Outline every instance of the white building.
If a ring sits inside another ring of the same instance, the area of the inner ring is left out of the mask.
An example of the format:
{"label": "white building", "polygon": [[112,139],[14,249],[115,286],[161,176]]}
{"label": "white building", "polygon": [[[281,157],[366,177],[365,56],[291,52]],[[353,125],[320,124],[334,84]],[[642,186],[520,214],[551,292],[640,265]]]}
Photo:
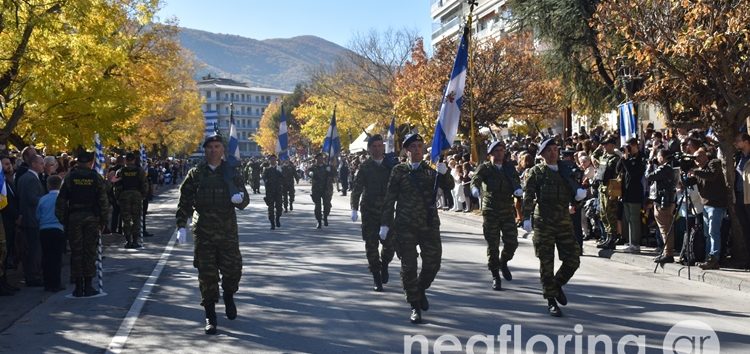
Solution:
{"label": "white building", "polygon": [[242,157],[260,156],[261,152],[258,146],[251,138],[257,132],[261,118],[266,108],[271,102],[275,102],[291,92],[274,89],[255,87],[250,87],[244,83],[229,79],[211,77],[210,75],[197,82],[200,94],[205,99],[202,108],[205,119],[205,136],[212,135],[216,129],[225,137],[229,136],[230,102],[233,106],[235,123],[238,133],[240,153]]}
{"label": "white building", "polygon": [[[433,20],[431,43],[433,47],[443,39],[456,37],[463,26],[469,13],[469,6],[465,0],[431,0],[431,16]],[[478,4],[475,8],[473,14],[473,38],[478,39],[497,36],[508,31],[509,25],[508,21],[510,13],[506,6],[506,0],[478,0]]]}

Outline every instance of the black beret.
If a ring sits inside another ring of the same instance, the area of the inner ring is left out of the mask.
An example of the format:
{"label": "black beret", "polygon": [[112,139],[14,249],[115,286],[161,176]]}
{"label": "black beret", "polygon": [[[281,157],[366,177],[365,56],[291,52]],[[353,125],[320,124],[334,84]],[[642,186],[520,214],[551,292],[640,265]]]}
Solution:
{"label": "black beret", "polygon": [[549,138],[545,140],[539,145],[539,149],[537,153],[537,156],[540,156],[543,151],[549,146],[553,145],[557,146],[557,144],[554,138]]}
{"label": "black beret", "polygon": [[221,135],[217,134],[214,134],[206,138],[202,146],[205,148],[210,142],[220,142],[224,145],[224,141]]}
{"label": "black beret", "polygon": [[86,151],[82,151],[78,153],[76,157],[76,161],[80,163],[88,163],[92,161],[95,155],[91,152]]}
{"label": "black beret", "polygon": [[383,137],[380,134],[376,134],[371,136],[368,138],[368,147],[373,143],[377,141],[383,141]]}
{"label": "black beret", "polygon": [[494,149],[499,146],[505,146],[505,144],[503,141],[499,140],[496,140],[492,142],[488,145],[487,152],[489,154],[491,154]]}
{"label": "black beret", "polygon": [[403,141],[402,146],[403,148],[407,148],[412,142],[418,141],[422,142],[423,138],[418,134],[414,133],[415,134],[411,134],[407,135]]}

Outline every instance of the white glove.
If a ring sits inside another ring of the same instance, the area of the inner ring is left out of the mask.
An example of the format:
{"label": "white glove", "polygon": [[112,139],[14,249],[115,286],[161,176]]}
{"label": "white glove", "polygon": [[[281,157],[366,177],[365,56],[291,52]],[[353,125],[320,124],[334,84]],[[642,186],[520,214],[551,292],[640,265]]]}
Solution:
{"label": "white glove", "polygon": [[516,197],[523,197],[523,190],[520,188],[518,188],[518,189],[514,191],[513,195]]}
{"label": "white glove", "polygon": [[579,188],[578,190],[577,188],[575,199],[576,201],[580,201],[586,198],[587,194],[587,192],[585,189]]}
{"label": "white glove", "polygon": [[473,197],[478,198],[479,198],[480,194],[480,190],[477,187],[473,186],[472,185],[471,192]]}
{"label": "white glove", "polygon": [[448,168],[447,167],[445,164],[446,163],[439,163],[437,166],[437,172],[442,175],[443,174],[447,173]]}
{"label": "white glove", "polygon": [[529,219],[527,219],[523,221],[523,227],[522,225],[523,230],[527,232],[531,232],[532,231],[531,220]]}
{"label": "white glove", "polygon": [[276,167],[277,171],[282,172],[282,167],[277,165]]}
{"label": "white glove", "polygon": [[353,222],[356,222],[358,219],[358,211],[356,210],[352,210],[351,213],[351,218]]}
{"label": "white glove", "polygon": [[235,194],[231,197],[231,202],[234,204],[241,204],[243,200],[244,196],[244,192],[240,192]]}
{"label": "white glove", "polygon": [[326,171],[330,172],[331,171],[331,167],[329,166],[327,166],[326,169]]}
{"label": "white glove", "polygon": [[186,228],[182,227],[177,230],[177,242],[178,244],[182,244],[186,243],[187,233]]}
{"label": "white glove", "polygon": [[388,226],[381,226],[379,232],[379,236],[381,240],[385,240],[386,239],[388,234],[389,228]]}

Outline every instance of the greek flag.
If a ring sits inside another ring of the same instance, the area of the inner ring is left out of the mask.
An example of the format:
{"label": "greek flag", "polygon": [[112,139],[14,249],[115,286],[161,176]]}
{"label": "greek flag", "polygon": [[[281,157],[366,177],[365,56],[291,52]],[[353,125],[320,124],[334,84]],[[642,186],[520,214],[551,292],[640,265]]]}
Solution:
{"label": "greek flag", "polygon": [[633,101],[628,101],[618,106],[619,112],[619,120],[620,134],[621,146],[625,145],[628,140],[637,136],[637,131],[636,118],[634,112]]}
{"label": "greek flag", "polygon": [[143,170],[147,172],[148,169],[147,154],[144,144],[140,144],[140,163]]}
{"label": "greek flag", "polygon": [[323,148],[323,152],[327,153],[329,157],[333,156],[338,155],[341,149],[339,134],[337,130],[336,124],[335,107],[334,109],[330,124],[324,140]]}
{"label": "greek flag", "polygon": [[0,210],[5,208],[8,204],[7,191],[7,186],[5,182],[4,175],[4,173],[0,173]]}
{"label": "greek flag", "polygon": [[226,153],[226,159],[228,164],[232,167],[239,166],[241,158],[240,154],[238,134],[233,114],[234,111],[233,104],[230,104],[230,127],[229,132],[228,145]]}
{"label": "greek flag", "polygon": [[386,146],[385,153],[395,153],[395,117],[394,115],[390,124],[386,138]]}
{"label": "greek flag", "polygon": [[281,108],[281,114],[279,126],[277,143],[276,150],[279,156],[280,160],[289,160],[288,151],[288,132],[285,113],[284,112],[283,105]]}
{"label": "greek flag", "polygon": [[457,133],[459,123],[461,107],[463,103],[463,95],[467,74],[468,62],[469,28],[467,25],[464,30],[458,49],[456,58],[440,109],[432,143],[431,156],[431,161],[437,162],[443,150],[450,148]]}
{"label": "greek flag", "polygon": [[105,160],[99,134],[96,132],[94,137],[95,143],[95,169],[100,175],[104,175],[104,168]]}

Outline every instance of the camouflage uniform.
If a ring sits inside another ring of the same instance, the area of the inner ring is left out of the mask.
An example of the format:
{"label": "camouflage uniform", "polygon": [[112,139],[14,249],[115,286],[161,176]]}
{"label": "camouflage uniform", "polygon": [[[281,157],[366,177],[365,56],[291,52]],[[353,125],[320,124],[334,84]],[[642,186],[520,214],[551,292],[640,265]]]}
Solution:
{"label": "camouflage uniform", "polygon": [[178,228],[186,227],[187,221],[195,211],[197,216],[192,225],[195,240],[194,253],[194,265],[197,269],[203,306],[217,302],[219,295],[219,271],[222,276],[222,287],[225,294],[237,292],[242,270],[242,259],[239,248],[238,230],[235,207],[242,210],[249,204],[249,197],[240,176],[236,176],[233,182],[240,192],[244,193],[242,204],[236,205],[232,204],[228,186],[222,174],[224,162],[213,171],[205,161],[189,171],[180,188],[180,196],[176,218]]}
{"label": "camouflage uniform", "polygon": [[269,166],[264,169],[262,177],[265,188],[265,196],[264,200],[268,208],[268,218],[272,225],[279,224],[282,211],[282,199],[283,177],[282,172],[278,170],[281,168],[278,166]]}
{"label": "camouflage uniform", "polygon": [[[520,179],[515,169],[508,162],[500,168],[489,161],[480,165],[472,178],[471,185],[481,190],[482,200],[483,229],[484,237],[487,243],[488,270],[495,272],[500,269],[500,265],[512,259],[518,246],[517,237],[518,233],[515,221],[515,211],[513,197],[513,192],[520,188]],[[501,234],[504,247],[500,256],[499,248]]]}
{"label": "camouflage uniform", "polygon": [[284,211],[293,210],[293,204],[295,195],[295,191],[294,187],[298,179],[296,171],[296,168],[293,163],[285,163],[282,167],[283,182],[282,189],[282,195]]}
{"label": "camouflage uniform", "polygon": [[[548,299],[557,297],[561,286],[567,283],[580,265],[580,250],[574,236],[572,222],[569,212],[569,205],[574,199],[576,190],[561,175],[544,164],[538,164],[527,171],[524,193],[524,220],[529,219],[533,215],[533,243],[536,255],[540,261],[540,272],[543,291],[543,296]],[[554,264],[555,246],[562,264],[558,271],[554,274]]]}
{"label": "camouflage uniform", "polygon": [[262,169],[262,164],[258,161],[252,161],[250,165],[251,172],[250,175],[251,188],[255,194],[260,193],[260,184]]}
{"label": "camouflage uniform", "polygon": [[65,176],[56,203],[56,216],[65,227],[71,251],[71,278],[93,278],[96,274],[97,247],[99,238],[99,226],[104,227],[107,223],[107,217],[109,213],[109,204],[106,189],[106,184],[104,180],[96,171],[84,166],[78,166]]}
{"label": "camouflage uniform", "polygon": [[[365,243],[365,247],[370,273],[379,273],[392,261],[395,251],[391,234],[384,242],[378,235],[388,180],[391,171],[383,162],[379,163],[369,159],[361,164],[353,182],[353,187],[350,199],[351,209],[360,211],[362,216],[361,221],[362,238]],[[382,252],[379,252],[379,244],[383,245]]]}
{"label": "camouflage uniform", "polygon": [[128,244],[142,244],[141,225],[141,221],[143,201],[148,192],[149,186],[145,172],[138,166],[130,164],[117,171],[116,175],[121,179],[114,185],[114,191],[120,210],[122,221],[122,229]]}
{"label": "camouflage uniform", "polygon": [[[384,201],[381,225],[390,227],[394,232],[396,249],[401,259],[401,277],[407,302],[412,304],[421,301],[425,290],[429,288],[440,268],[442,252],[442,248],[439,230],[440,223],[435,204],[434,186],[438,173],[426,162],[422,161],[417,168],[413,169],[410,163],[403,163],[394,167],[389,178],[386,196]],[[417,276],[417,246],[421,248],[422,269]],[[453,178],[443,178],[444,185],[440,186],[446,189],[453,189]]]}
{"label": "camouflage uniform", "polygon": [[[315,216],[317,221],[326,220],[331,211],[331,202],[333,191],[334,173],[330,166],[331,165],[315,165],[309,169],[308,174],[311,178],[311,182],[312,186],[311,191],[311,196],[315,205],[314,210]],[[321,205],[323,210],[321,212]]]}
{"label": "camouflage uniform", "polygon": [[596,176],[596,180],[600,182],[599,191],[599,199],[601,207],[600,212],[600,216],[608,238],[613,238],[618,234],[617,229],[617,206],[618,202],[616,198],[611,198],[612,192],[608,190],[608,184],[610,180],[617,177],[617,166],[620,158],[617,154],[604,152],[598,157],[599,169]]}

